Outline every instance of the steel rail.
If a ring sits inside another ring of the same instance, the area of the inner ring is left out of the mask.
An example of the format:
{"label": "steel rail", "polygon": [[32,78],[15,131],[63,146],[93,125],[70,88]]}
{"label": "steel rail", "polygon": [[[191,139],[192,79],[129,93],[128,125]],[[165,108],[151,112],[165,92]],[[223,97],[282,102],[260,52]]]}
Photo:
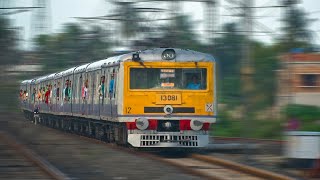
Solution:
{"label": "steel rail", "polygon": [[15,138],[11,136],[7,133],[2,131],[0,131],[0,140],[15,150],[22,155],[29,161],[36,165],[39,169],[52,178],[58,180],[71,180],[71,178],[70,178],[52,165],[47,161],[42,158],[30,149],[18,142]]}

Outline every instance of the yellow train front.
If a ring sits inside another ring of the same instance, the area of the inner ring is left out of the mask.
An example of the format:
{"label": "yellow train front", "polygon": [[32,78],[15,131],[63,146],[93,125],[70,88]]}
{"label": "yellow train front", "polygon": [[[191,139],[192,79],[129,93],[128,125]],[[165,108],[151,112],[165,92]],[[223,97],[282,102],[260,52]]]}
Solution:
{"label": "yellow train front", "polygon": [[217,113],[216,111],[215,60],[211,55],[189,50],[157,48],[132,54],[132,59],[123,62],[123,68],[119,68],[123,70],[123,93],[122,106],[123,112],[118,117],[120,122],[126,122],[127,132],[127,142],[135,147],[204,147],[208,145],[209,141],[209,130],[210,124],[215,122]]}

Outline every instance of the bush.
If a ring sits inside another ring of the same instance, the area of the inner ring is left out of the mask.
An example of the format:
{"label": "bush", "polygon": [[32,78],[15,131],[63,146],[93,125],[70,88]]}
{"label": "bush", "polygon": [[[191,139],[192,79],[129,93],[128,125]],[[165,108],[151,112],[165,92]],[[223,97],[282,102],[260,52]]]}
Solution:
{"label": "bush", "polygon": [[302,121],[310,121],[319,120],[320,118],[320,108],[315,106],[303,105],[293,104],[289,104],[291,105],[286,106],[284,110],[285,115],[288,117],[293,117],[298,119]]}
{"label": "bush", "polygon": [[219,115],[219,120],[218,118],[217,123],[213,124],[211,129],[211,133],[210,135],[218,136],[235,137],[240,137],[263,138],[274,138],[278,139],[280,138],[283,131],[283,127],[282,126],[283,122],[279,120],[262,120],[250,119],[250,123],[242,119],[240,120],[233,120],[230,116],[226,111],[222,111]]}

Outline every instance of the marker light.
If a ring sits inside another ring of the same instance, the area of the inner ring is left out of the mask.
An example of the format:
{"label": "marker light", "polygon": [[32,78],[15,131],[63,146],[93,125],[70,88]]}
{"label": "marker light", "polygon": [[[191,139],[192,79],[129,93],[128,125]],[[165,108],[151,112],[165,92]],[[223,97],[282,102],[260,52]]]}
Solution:
{"label": "marker light", "polygon": [[149,124],[149,123],[148,119],[144,118],[145,117],[141,117],[137,119],[136,122],[136,127],[140,130],[146,130],[148,128]]}
{"label": "marker light", "polygon": [[198,120],[192,120],[191,119],[190,124],[191,129],[196,131],[201,130],[203,126],[203,122],[202,122]]}

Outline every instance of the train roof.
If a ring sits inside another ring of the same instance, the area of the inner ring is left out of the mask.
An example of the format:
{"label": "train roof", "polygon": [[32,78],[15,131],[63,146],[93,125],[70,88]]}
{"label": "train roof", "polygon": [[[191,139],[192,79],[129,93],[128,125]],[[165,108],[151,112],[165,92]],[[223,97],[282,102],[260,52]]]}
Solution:
{"label": "train roof", "polygon": [[86,72],[87,67],[92,63],[86,63],[88,64],[81,65],[75,68],[74,73]]}
{"label": "train roof", "polygon": [[[211,61],[215,61],[214,57],[212,55],[195,51],[186,49],[172,48],[153,48],[155,49],[150,49],[136,52],[132,52],[125,55],[122,55],[120,61],[127,61],[132,60],[132,55],[138,53],[141,60],[145,62],[156,61],[164,61],[185,62],[194,62]],[[171,60],[166,60],[162,57],[164,52],[169,50],[174,52],[175,53],[175,57]]]}
{"label": "train roof", "polygon": [[46,76],[42,76],[36,79],[35,82],[35,83],[39,83],[45,80],[48,75],[44,75]]}
{"label": "train roof", "polygon": [[32,80],[24,80],[19,84],[24,85],[30,83]]}
{"label": "train roof", "polygon": [[[121,62],[126,61],[132,61],[132,59],[134,54],[139,54],[139,57],[142,62],[170,61],[177,62],[195,62],[216,61],[212,55],[208,54],[187,49],[171,48],[153,48],[155,49],[150,49],[139,51],[137,51],[121,55],[110,57],[109,58],[93,62],[70,68],[60,72],[47,75],[31,80],[26,80],[21,82],[21,84],[27,83],[37,83],[46,80],[50,80],[59,78],[63,76],[69,75],[75,73],[83,72],[87,72],[99,69],[104,66],[105,67],[117,65]],[[169,51],[174,54],[174,58],[168,59],[163,57],[164,53]]]}
{"label": "train roof", "polygon": [[73,67],[63,71],[56,73],[56,76],[55,74],[54,79],[61,78],[59,77],[66,76],[72,74],[73,74],[74,70],[78,67],[76,66],[77,67]]}
{"label": "train roof", "polygon": [[123,55],[122,55],[110,57],[106,59],[94,62],[88,66],[86,70],[87,72],[92,71],[99,69],[101,69],[103,65],[105,67],[111,66],[115,66],[115,65],[120,63],[124,58],[128,56],[129,55],[125,54]]}
{"label": "train roof", "polygon": [[215,61],[215,60],[212,55],[195,51],[186,49],[170,48],[156,48],[154,49],[150,49],[141,51],[133,52],[122,55],[110,57],[106,59],[94,62],[89,65],[88,66],[86,70],[87,72],[99,69],[103,66],[108,67],[108,66],[112,66],[124,61],[132,61],[132,58],[133,54],[139,54],[140,59],[144,62],[161,61],[169,61],[163,59],[162,56],[164,52],[164,51],[168,50],[172,51],[173,50],[175,54],[175,58],[171,60],[175,62],[192,62],[211,61]]}
{"label": "train roof", "polygon": [[48,75],[45,80],[51,80],[55,78],[55,75],[58,73],[51,73],[53,74]]}

